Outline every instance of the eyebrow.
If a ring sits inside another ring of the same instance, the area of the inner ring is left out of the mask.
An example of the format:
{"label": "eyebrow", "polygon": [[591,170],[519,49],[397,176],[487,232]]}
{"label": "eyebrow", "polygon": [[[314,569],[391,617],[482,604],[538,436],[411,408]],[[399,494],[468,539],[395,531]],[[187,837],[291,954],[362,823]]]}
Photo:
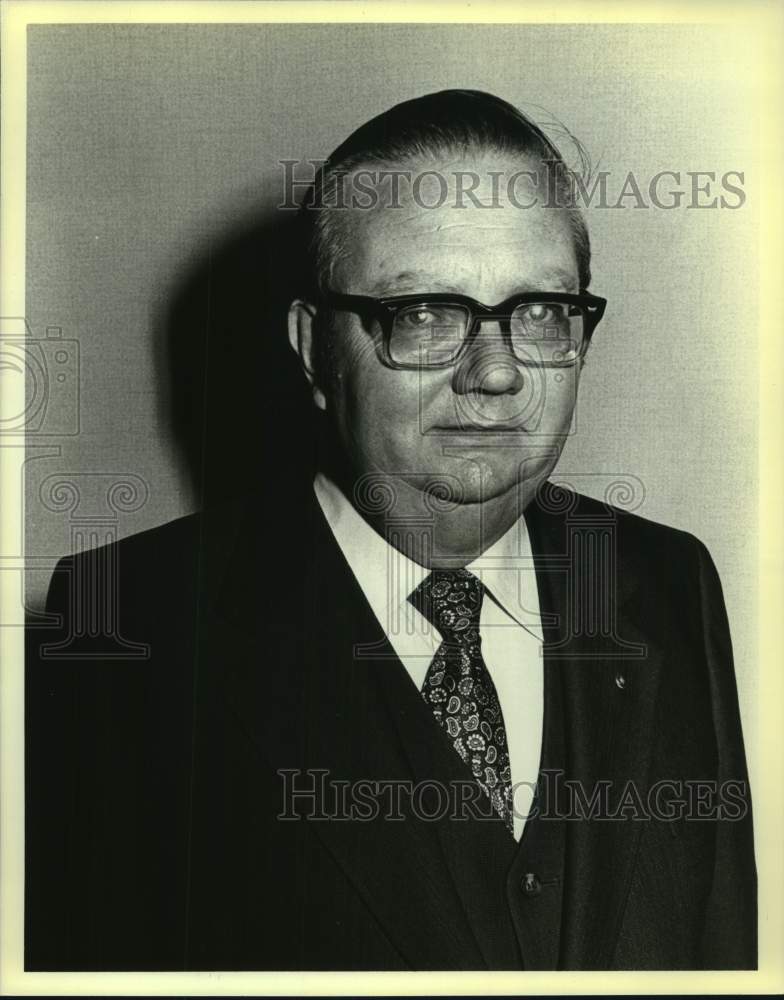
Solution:
{"label": "eyebrow", "polygon": [[544,269],[537,284],[542,280],[547,283],[557,283],[567,289],[579,287],[579,278],[576,278],[574,274],[561,268],[554,267]]}
{"label": "eyebrow", "polygon": [[[368,294],[380,296],[431,291],[465,295],[464,288],[425,272],[402,271],[392,279],[383,279],[374,284]],[[557,290],[557,285],[567,291],[578,288],[579,282],[570,272],[558,267],[542,269],[535,279],[520,282],[510,294]]]}
{"label": "eyebrow", "polygon": [[382,279],[371,287],[370,293],[376,295],[392,294],[409,291],[416,292],[428,290],[460,294],[460,288],[453,284],[438,278],[425,272],[405,271],[390,279]]}

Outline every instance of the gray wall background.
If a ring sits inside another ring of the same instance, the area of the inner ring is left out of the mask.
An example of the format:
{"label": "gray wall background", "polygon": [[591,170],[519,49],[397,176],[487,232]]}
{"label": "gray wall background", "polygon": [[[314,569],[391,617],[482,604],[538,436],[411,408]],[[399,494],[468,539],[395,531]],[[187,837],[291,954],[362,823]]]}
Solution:
{"label": "gray wall background", "polygon": [[[599,496],[618,475],[636,477],[645,489],[640,514],[694,532],[709,546],[722,577],[735,645],[741,704],[752,767],[755,756],[757,621],[757,280],[758,258],[755,96],[742,73],[734,73],[738,42],[727,27],[638,25],[498,26],[341,25],[143,26],[33,26],[28,38],[27,320],[36,339],[54,327],[79,344],[79,433],[62,435],[55,422],[30,441],[26,480],[27,554],[36,566],[28,575],[28,604],[40,608],[53,562],[74,545],[74,511],[50,490],[57,477],[79,479],[83,512],[101,513],[107,478],[137,477],[146,493],[132,511],[109,511],[106,523],[122,537],[195,510],[197,503],[171,433],[157,335],[173,288],[190,266],[252,215],[282,199],[281,158],[322,158],[357,125],[395,102],[435,89],[458,86],[490,90],[522,107],[544,124],[556,115],[585,144],[595,163],[611,172],[612,202],[628,170],[646,181],[659,170],[745,171],[747,200],[740,210],[593,208],[587,213],[594,246],[594,290],[610,299],[584,374],[576,430],[558,466],[581,490]],[[283,330],[258,329],[258,337],[280,337]],[[259,373],[259,393],[273,373]],[[249,444],[245,468],[255,461]]]}

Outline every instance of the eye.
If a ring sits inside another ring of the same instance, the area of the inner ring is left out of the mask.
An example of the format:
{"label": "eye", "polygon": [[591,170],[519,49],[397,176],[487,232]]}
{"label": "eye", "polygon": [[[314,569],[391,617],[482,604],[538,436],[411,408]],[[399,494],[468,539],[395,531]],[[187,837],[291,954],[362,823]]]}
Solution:
{"label": "eye", "polygon": [[405,310],[398,315],[396,319],[396,326],[408,329],[424,329],[438,324],[441,320],[441,311],[437,309],[422,307],[415,307]]}
{"label": "eye", "polygon": [[519,311],[520,319],[527,325],[546,325],[560,322],[563,318],[563,308],[555,304],[543,303],[535,303],[522,307]]}
{"label": "eye", "polygon": [[511,328],[514,335],[537,339],[569,336],[570,324],[568,307],[560,303],[546,302],[534,302],[518,306],[511,317]]}

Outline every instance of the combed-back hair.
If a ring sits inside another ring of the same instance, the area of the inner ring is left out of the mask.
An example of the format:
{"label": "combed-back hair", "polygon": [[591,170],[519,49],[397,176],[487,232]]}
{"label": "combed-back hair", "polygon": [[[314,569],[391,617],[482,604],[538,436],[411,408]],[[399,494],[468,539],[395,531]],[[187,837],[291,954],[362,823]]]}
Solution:
{"label": "combed-back hair", "polygon": [[300,209],[304,280],[303,294],[313,299],[329,287],[334,266],[346,249],[344,242],[345,227],[336,224],[340,209],[336,209],[335,187],[351,171],[360,167],[393,167],[413,161],[441,158],[446,154],[462,155],[477,151],[516,155],[545,163],[555,186],[553,204],[567,210],[573,235],[581,288],[586,290],[590,282],[590,243],[586,223],[574,201],[571,174],[559,150],[538,125],[511,104],[493,95],[476,90],[450,89],[429,94],[400,103],[363,124],[338,146],[318,171]]}

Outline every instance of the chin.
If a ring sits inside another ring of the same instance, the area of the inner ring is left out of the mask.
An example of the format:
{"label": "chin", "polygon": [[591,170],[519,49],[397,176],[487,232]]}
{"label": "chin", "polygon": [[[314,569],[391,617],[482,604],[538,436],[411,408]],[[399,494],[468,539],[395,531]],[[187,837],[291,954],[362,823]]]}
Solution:
{"label": "chin", "polygon": [[518,467],[511,468],[507,466],[500,468],[494,463],[479,459],[461,459],[442,467],[441,474],[434,474],[432,478],[434,482],[443,482],[449,487],[452,497],[463,504],[471,504],[484,503],[508,494],[525,485]]}
{"label": "chin", "polygon": [[[532,492],[548,477],[558,457],[540,455],[526,459],[524,456],[513,463],[508,462],[502,463],[479,458],[461,459],[442,467],[443,481],[454,483],[461,494],[461,503],[484,503],[520,489]],[[440,478],[434,474],[433,479]]]}

